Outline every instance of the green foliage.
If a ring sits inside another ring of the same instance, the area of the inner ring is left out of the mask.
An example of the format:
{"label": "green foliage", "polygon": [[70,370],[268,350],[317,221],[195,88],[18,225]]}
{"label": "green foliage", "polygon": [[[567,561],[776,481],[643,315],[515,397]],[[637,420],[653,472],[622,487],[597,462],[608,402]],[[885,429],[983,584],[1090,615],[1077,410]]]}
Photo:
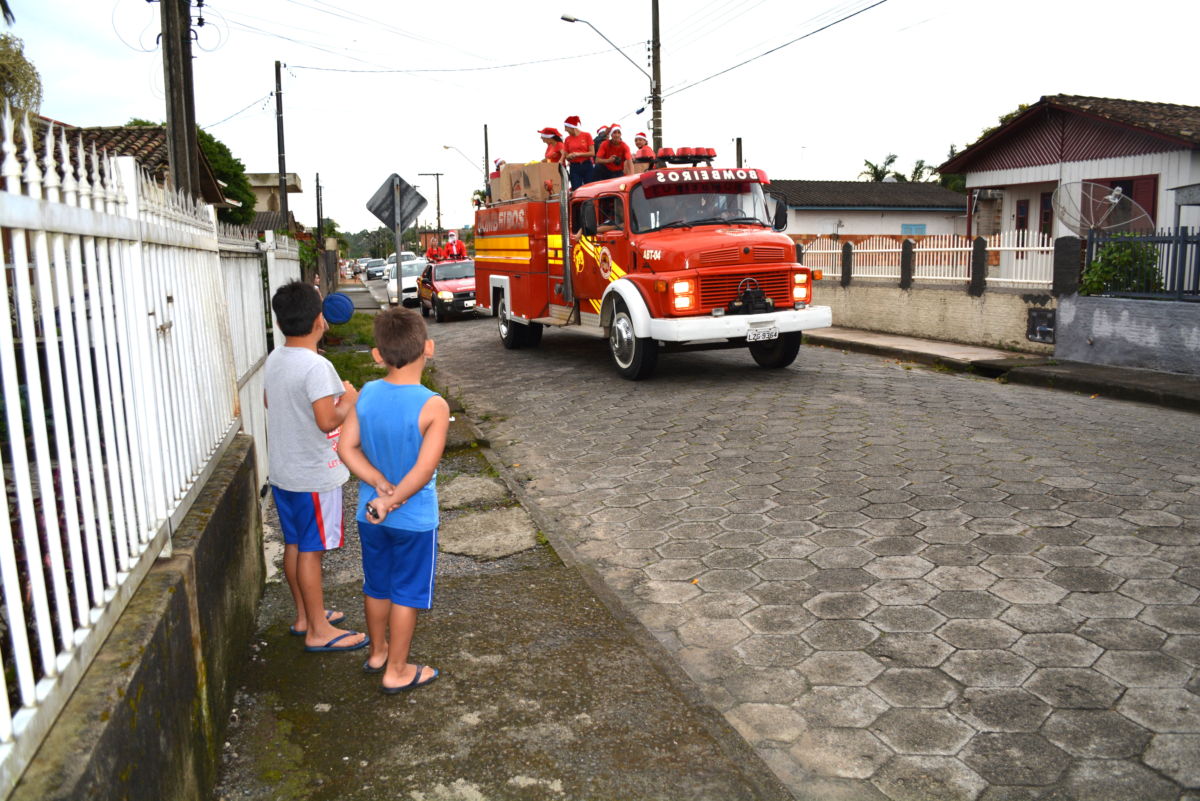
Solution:
{"label": "green foliage", "polygon": [[883,161],[877,164],[868,160],[864,160],[865,169],[858,176],[864,177],[873,182],[882,182],[892,171],[892,167],[897,159],[897,154],[888,154]]}
{"label": "green foliage", "polygon": [[280,229],[275,232],[276,236],[288,236],[296,241],[298,248],[302,275],[310,275],[316,270],[317,262],[316,251],[311,241],[304,239],[300,239],[291,234],[285,229]]}
{"label": "green foliage", "polygon": [[5,98],[13,107],[37,112],[42,100],[42,84],[39,73],[32,63],[25,56],[23,50],[23,40],[10,34],[0,34],[0,90]]}
{"label": "green foliage", "polygon": [[[1163,292],[1162,280],[1158,270],[1158,251],[1154,245],[1137,241],[1135,235],[1118,235],[1099,249],[1091,265],[1086,268],[1081,277],[1080,294],[1095,295],[1120,292]],[[1127,238],[1132,241],[1121,241]]]}
{"label": "green foliage", "polygon": [[197,128],[198,142],[216,178],[225,184],[222,191],[226,198],[239,202],[240,207],[218,209],[218,219],[229,224],[247,225],[253,221],[255,214],[255,197],[246,177],[243,163],[235,158],[227,146],[205,131]]}
{"label": "green foliage", "polygon": [[385,369],[375,364],[369,351],[346,351],[327,351],[323,354],[334,366],[340,378],[351,383],[357,389],[361,389],[366,382],[384,377],[386,373]]}
{"label": "green foliage", "polygon": [[346,323],[330,326],[326,336],[326,341],[332,345],[340,344],[347,345],[364,345],[370,347],[374,346],[373,328],[375,316],[357,312]]}

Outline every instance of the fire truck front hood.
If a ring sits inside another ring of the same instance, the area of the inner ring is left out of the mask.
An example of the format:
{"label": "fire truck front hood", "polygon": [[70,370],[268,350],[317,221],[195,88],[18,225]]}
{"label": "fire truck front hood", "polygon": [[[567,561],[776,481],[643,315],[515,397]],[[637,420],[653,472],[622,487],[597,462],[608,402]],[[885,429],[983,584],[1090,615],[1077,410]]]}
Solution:
{"label": "fire truck front hood", "polygon": [[742,225],[705,225],[692,228],[665,229],[641,235],[636,242],[638,259],[655,272],[762,263],[795,263],[795,246],[789,236],[762,227]]}

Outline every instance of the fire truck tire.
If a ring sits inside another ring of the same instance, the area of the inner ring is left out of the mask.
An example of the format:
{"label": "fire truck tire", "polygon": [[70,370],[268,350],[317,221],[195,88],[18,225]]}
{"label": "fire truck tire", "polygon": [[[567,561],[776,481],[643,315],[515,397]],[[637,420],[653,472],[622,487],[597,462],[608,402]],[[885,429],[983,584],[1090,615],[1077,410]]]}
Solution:
{"label": "fire truck tire", "polygon": [[506,349],[516,349],[522,347],[525,339],[521,331],[523,327],[509,319],[506,301],[503,294],[499,294],[495,303],[496,314],[501,342]]}
{"label": "fire truck tire", "polygon": [[782,334],[774,341],[752,343],[748,347],[753,358],[760,366],[770,369],[784,368],[792,364],[795,360],[800,349],[802,336],[801,332],[790,332]]}
{"label": "fire truck tire", "polygon": [[539,323],[530,323],[526,325],[518,326],[522,331],[523,341],[521,346],[528,347],[538,347],[541,341],[544,326]]}
{"label": "fire truck tire", "polygon": [[611,355],[615,366],[622,377],[632,380],[641,380],[649,377],[655,372],[658,356],[658,342],[650,337],[636,338],[632,319],[624,301],[617,297],[615,301],[613,316],[608,337]]}

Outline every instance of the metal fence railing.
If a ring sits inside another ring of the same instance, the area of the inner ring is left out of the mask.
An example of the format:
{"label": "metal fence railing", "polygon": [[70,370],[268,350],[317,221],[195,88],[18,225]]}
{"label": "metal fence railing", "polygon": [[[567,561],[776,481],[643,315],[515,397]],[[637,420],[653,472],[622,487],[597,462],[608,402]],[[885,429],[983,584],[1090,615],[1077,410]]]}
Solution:
{"label": "metal fence railing", "polygon": [[[0,517],[0,662],[0,797],[10,791],[155,558],[170,552],[170,537],[240,426],[237,386],[248,387],[266,351],[262,258],[252,240],[229,230],[219,238],[212,209],[156,185],[132,159],[88,151],[54,127],[35,129],[5,110],[0,138],[0,236],[5,277],[0,289],[8,316],[0,328],[0,383],[3,389],[0,449],[5,488]],[[255,403],[242,399],[241,410],[261,408],[261,388]]]}
{"label": "metal fence railing", "polygon": [[1200,301],[1200,230],[1180,227],[1152,232],[1132,233],[1090,232],[1087,239],[1085,267],[1081,283],[1081,291],[1086,294],[1124,297]]}

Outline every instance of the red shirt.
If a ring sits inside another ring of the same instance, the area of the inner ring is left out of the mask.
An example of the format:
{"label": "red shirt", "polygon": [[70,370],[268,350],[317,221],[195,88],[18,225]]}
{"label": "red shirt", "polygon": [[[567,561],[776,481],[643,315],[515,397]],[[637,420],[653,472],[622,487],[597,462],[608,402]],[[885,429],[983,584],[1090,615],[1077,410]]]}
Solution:
{"label": "red shirt", "polygon": [[585,153],[593,148],[593,141],[591,133],[583,132],[577,135],[568,135],[563,142],[563,153],[568,156],[568,161],[575,163],[586,161],[590,159],[590,156],[572,156],[571,153]]}
{"label": "red shirt", "polygon": [[547,145],[544,157],[546,161],[556,163],[561,160],[563,153],[564,143],[551,141]]}
{"label": "red shirt", "polygon": [[465,244],[460,240],[448,241],[445,246],[444,253],[444,257],[448,259],[456,257],[460,258],[464,258],[466,254]]}
{"label": "red shirt", "polygon": [[596,158],[606,158],[616,156],[617,160],[613,162],[599,165],[606,168],[614,174],[618,174],[623,172],[625,162],[631,158],[631,154],[628,145],[623,142],[617,144],[610,140],[605,140],[601,145]]}
{"label": "red shirt", "polygon": [[638,149],[635,155],[638,158],[654,158],[655,154],[653,148],[648,144]]}

